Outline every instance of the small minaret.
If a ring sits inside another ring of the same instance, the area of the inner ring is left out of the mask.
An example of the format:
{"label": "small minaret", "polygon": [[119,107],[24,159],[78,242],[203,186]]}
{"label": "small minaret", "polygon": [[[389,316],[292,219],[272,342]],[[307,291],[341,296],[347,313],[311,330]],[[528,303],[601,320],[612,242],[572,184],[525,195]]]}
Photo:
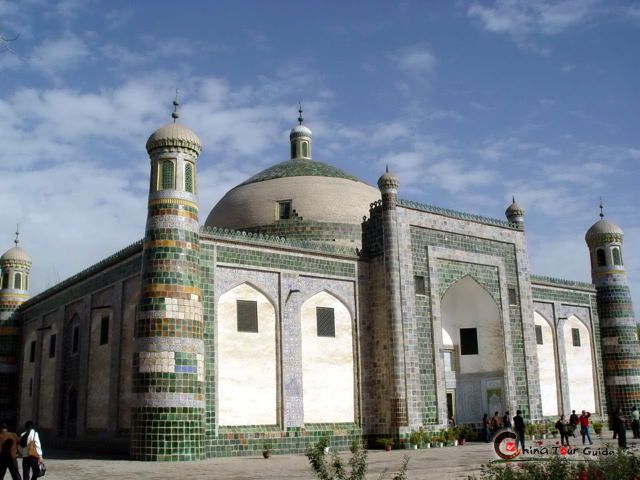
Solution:
{"label": "small minaret", "polygon": [[640,347],[630,291],[628,285],[623,259],[623,231],[614,223],[604,219],[602,201],[600,207],[600,219],[587,231],[585,239],[590,251],[592,279],[597,291],[597,301],[600,326],[605,385],[608,413],[612,414],[620,407],[627,416],[631,411],[633,406],[640,404]]}
{"label": "small minaret", "polygon": [[149,137],[146,146],[150,159],[150,184],[141,276],[141,297],[136,319],[133,382],[135,400],[132,415],[131,455],[135,460],[176,461],[201,459],[204,455],[204,331],[199,259],[200,246],[199,239],[198,203],[196,193],[196,162],[201,150],[200,140],[190,129],[178,124],[178,99],[176,94],[172,123],[163,126]]}
{"label": "small minaret", "polygon": [[512,223],[517,224],[519,228],[524,228],[524,220],[525,210],[516,202],[515,197],[512,197],[512,204],[506,209],[505,214],[508,221]]}
{"label": "small minaret", "polygon": [[299,109],[298,124],[290,131],[290,137],[291,159],[304,160],[311,160],[311,153],[312,133],[310,129],[303,124],[304,119],[303,116],[303,112],[301,104],[299,104]]}
{"label": "small minaret", "polygon": [[390,172],[387,165],[386,171],[379,179],[377,183],[381,193],[382,201],[383,246],[386,290],[388,295],[386,302],[389,310],[390,356],[391,379],[390,408],[394,431],[389,433],[395,435],[400,434],[403,427],[408,427],[408,413],[407,406],[404,341],[400,292],[401,288],[400,281],[399,248],[397,226],[397,193],[399,185],[399,178]]}
{"label": "small minaret", "polygon": [[30,256],[19,245],[19,229],[17,229],[14,247],[5,252],[0,258],[0,418],[15,425],[17,418],[18,369],[20,345],[20,330],[16,311],[20,305],[28,299],[29,277],[30,269],[32,264]]}

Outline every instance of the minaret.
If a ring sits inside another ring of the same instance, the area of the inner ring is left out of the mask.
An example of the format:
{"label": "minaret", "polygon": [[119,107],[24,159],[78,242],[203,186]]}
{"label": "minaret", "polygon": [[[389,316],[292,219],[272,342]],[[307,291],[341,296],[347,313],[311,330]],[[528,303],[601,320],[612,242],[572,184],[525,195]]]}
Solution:
{"label": "minaret", "polygon": [[390,341],[391,392],[390,405],[392,422],[395,430],[392,434],[399,434],[402,427],[408,426],[407,398],[405,381],[404,342],[400,291],[401,287],[400,282],[399,248],[397,226],[397,193],[400,179],[390,172],[387,165],[386,171],[379,179],[377,183],[381,193],[382,201],[383,245],[386,291],[388,295],[387,302],[389,313]]}
{"label": "minaret", "polygon": [[633,406],[640,405],[640,347],[630,291],[628,286],[623,259],[623,232],[616,224],[604,219],[602,202],[600,208],[600,219],[587,231],[585,239],[590,251],[591,260],[592,280],[596,287],[598,311],[600,323],[605,385],[608,411],[612,415],[619,406],[627,416],[631,411]]}
{"label": "minaret", "polygon": [[3,254],[0,258],[0,419],[13,423],[17,421],[17,403],[18,383],[17,370],[20,347],[20,331],[16,311],[20,305],[28,299],[29,275],[32,262],[30,256],[19,245],[19,229],[16,230],[15,246]]}
{"label": "minaret", "polygon": [[303,116],[303,112],[301,104],[299,104],[299,109],[298,124],[290,131],[290,139],[291,159],[304,160],[311,160],[311,153],[312,133],[310,129],[303,124],[304,119]]}
{"label": "minaret", "polygon": [[200,140],[190,129],[178,124],[178,99],[176,94],[172,123],[163,126],[149,137],[146,148],[150,157],[151,175],[141,277],[141,298],[136,320],[133,383],[136,396],[132,418],[131,454],[134,459],[158,461],[176,461],[201,459],[204,455],[204,353],[202,299],[199,264],[199,228],[196,189],[196,162],[201,150]]}
{"label": "minaret", "polygon": [[512,204],[505,210],[505,215],[508,221],[512,223],[517,224],[519,228],[524,228],[524,220],[525,210],[516,202],[515,197],[512,197]]}

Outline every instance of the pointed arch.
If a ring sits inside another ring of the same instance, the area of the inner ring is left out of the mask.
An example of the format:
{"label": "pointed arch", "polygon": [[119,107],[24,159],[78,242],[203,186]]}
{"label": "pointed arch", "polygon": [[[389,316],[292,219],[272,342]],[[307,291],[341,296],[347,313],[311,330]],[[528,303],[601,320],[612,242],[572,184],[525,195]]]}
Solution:
{"label": "pointed arch", "polygon": [[348,311],[351,317],[354,318],[355,314],[353,307],[341,294],[329,287],[326,286],[312,291],[303,301],[303,304],[312,298],[321,293],[325,293],[331,297],[335,298],[335,300],[341,303]]}
{"label": "pointed arch", "polygon": [[275,305],[260,289],[248,282],[242,282],[221,295],[218,300],[216,321],[217,331],[217,366],[218,424],[227,426],[248,425],[271,425],[277,423],[276,315]]}
{"label": "pointed arch", "polygon": [[337,296],[324,289],[303,301],[300,314],[301,324],[303,387],[303,407],[305,423],[335,423],[355,421],[355,387],[353,337],[353,317],[346,303]]}
{"label": "pointed arch", "polygon": [[456,280],[451,282],[442,293],[440,299],[442,300],[449,290],[463,280],[467,279],[473,282],[482,289],[491,297],[500,310],[500,299],[495,297],[493,293],[489,291],[487,287],[480,282],[471,274],[467,274]]}

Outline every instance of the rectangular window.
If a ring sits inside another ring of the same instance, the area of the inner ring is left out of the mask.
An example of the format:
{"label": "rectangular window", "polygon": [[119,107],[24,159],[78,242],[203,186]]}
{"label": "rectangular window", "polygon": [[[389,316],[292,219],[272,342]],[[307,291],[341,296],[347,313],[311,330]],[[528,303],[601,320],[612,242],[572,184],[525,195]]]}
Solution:
{"label": "rectangular window", "polygon": [[35,362],[36,344],[35,340],[30,343],[30,345],[29,362],[31,363]]}
{"label": "rectangular window", "polygon": [[580,330],[577,328],[572,328],[572,336],[573,346],[577,347],[581,346],[580,335]]}
{"label": "rectangular window", "polygon": [[426,291],[425,280],[424,276],[414,276],[415,292],[416,295],[426,295]]}
{"label": "rectangular window", "polygon": [[543,345],[542,326],[538,325],[535,326],[536,343],[539,345]]}
{"label": "rectangular window", "polygon": [[109,317],[108,315],[101,317],[100,334],[100,345],[104,345],[108,343],[109,339]]}
{"label": "rectangular window", "polygon": [[72,340],[72,352],[73,354],[78,353],[79,349],[79,326],[75,326],[73,329]]}
{"label": "rectangular window", "polygon": [[241,332],[258,333],[257,301],[237,300],[237,331]]}
{"label": "rectangular window", "polygon": [[323,307],[316,307],[317,329],[317,336],[322,337],[335,337],[335,316],[333,308]]}
{"label": "rectangular window", "polygon": [[291,212],[292,202],[289,200],[285,201],[282,201],[278,202],[278,218],[279,220],[290,219],[291,217]]}
{"label": "rectangular window", "polygon": [[517,299],[517,293],[515,288],[509,288],[508,290],[509,300],[509,304],[512,305],[516,305],[518,304]]}
{"label": "rectangular window", "polygon": [[461,355],[477,355],[478,353],[477,328],[461,328],[460,331],[460,351]]}
{"label": "rectangular window", "polygon": [[49,338],[49,358],[53,358],[55,357],[56,349],[56,341],[57,337],[56,334],[52,334]]}

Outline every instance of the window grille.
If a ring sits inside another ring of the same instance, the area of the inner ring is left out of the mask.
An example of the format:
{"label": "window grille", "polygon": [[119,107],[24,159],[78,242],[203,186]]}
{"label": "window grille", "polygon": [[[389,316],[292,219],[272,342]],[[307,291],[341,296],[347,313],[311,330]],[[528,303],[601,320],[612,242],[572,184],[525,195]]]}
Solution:
{"label": "window grille", "polygon": [[317,336],[322,337],[335,337],[335,313],[333,308],[323,307],[316,307],[317,331]]}
{"label": "window grille", "polygon": [[538,325],[535,326],[536,343],[539,345],[543,345],[543,341],[542,326]]}
{"label": "window grille", "polygon": [[237,331],[241,332],[258,333],[257,301],[237,300]]}
{"label": "window grille", "polygon": [[424,276],[414,276],[415,294],[420,295],[426,295],[426,289],[425,280]]}
{"label": "window grille", "polygon": [[573,346],[576,347],[581,347],[580,332],[579,328],[572,328],[572,338]]}
{"label": "window grille", "polygon": [[194,192],[193,166],[191,163],[187,162],[185,165],[185,191],[192,193]]}
{"label": "window grille", "polygon": [[477,328],[461,328],[460,331],[460,351],[461,355],[474,355],[478,354]]}

